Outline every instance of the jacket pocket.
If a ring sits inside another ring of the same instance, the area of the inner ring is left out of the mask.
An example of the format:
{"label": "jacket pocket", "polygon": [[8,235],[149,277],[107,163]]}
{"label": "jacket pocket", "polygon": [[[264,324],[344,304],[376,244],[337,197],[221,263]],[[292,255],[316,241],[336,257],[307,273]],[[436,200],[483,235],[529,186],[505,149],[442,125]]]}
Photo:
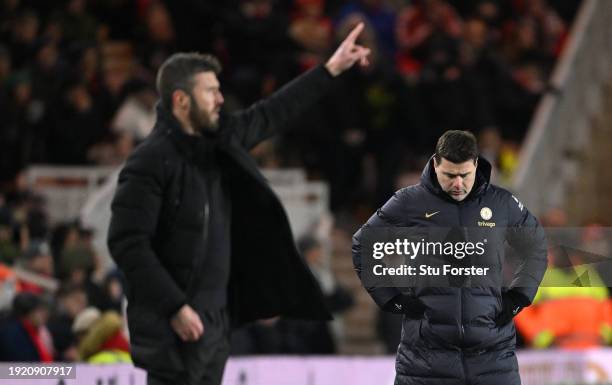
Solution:
{"label": "jacket pocket", "polygon": [[178,337],[171,327],[169,320],[151,310],[141,307],[128,306],[128,324],[130,335],[131,355],[136,366],[149,370],[152,369],[169,372],[182,371],[184,368],[178,349]]}

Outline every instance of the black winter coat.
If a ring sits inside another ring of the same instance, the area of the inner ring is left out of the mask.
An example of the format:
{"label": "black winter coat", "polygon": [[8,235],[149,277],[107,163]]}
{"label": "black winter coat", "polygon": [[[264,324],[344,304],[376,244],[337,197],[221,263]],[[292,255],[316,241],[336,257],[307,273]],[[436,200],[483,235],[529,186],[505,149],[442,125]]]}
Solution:
{"label": "black winter coat", "polygon": [[[482,208],[487,207],[493,212],[490,220],[499,228],[505,228],[507,236],[499,241],[521,249],[523,261],[514,275],[511,288],[493,287],[415,287],[406,289],[425,309],[420,314],[403,316],[402,335],[396,362],[396,384],[520,384],[516,359],[514,353],[516,332],[512,321],[499,326],[496,321],[502,310],[502,294],[508,290],[519,293],[531,303],[547,266],[547,250],[544,232],[533,215],[507,191],[489,183],[491,166],[485,159],[480,157],[473,191],[461,202],[455,201],[442,190],[437,180],[431,159],[422,174],[420,183],[400,190],[380,209],[370,219],[353,237],[353,263],[362,281],[362,230],[368,227],[381,227],[468,228],[485,233],[491,228],[477,226]],[[398,287],[365,287],[377,304],[383,307],[401,292]],[[500,271],[505,256],[499,254],[489,265]],[[520,228],[521,237],[513,237],[512,232]],[[495,251],[503,253],[502,245],[497,245]]]}
{"label": "black winter coat", "polygon": [[215,146],[211,145],[210,138],[190,136],[184,133],[175,118],[162,108],[158,106],[158,120],[152,133],[130,156],[120,174],[116,193],[113,201],[108,243],[112,256],[125,275],[128,286],[128,320],[133,358],[136,365],[145,368],[180,370],[181,364],[175,348],[179,340],[169,325],[170,316],[186,303],[197,309],[197,297],[206,285],[194,285],[205,271],[210,203],[207,198],[207,181],[198,166],[204,162],[213,150],[218,152],[220,172],[229,178],[231,206],[231,268],[227,296],[227,306],[231,321],[236,325],[259,319],[280,315],[292,318],[322,320],[331,318],[324,304],[319,286],[296,250],[287,216],[280,202],[258,169],[248,150],[277,131],[286,127],[317,100],[331,86],[332,78],[324,67],[318,67],[296,79],[267,99],[234,114],[222,116]]}

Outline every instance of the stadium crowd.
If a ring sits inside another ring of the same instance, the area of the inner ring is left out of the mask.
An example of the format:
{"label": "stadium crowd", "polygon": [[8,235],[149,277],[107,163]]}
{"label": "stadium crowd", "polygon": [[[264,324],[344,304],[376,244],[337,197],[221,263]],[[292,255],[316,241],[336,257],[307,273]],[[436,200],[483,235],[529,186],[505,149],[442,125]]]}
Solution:
{"label": "stadium crowd", "polygon": [[[121,321],[123,284],[118,272],[104,270],[92,245],[92,232],[75,222],[50,225],[44,200],[28,188],[23,172],[31,164],[82,165],[119,165],[151,129],[155,118],[155,73],[165,58],[175,51],[212,52],[225,67],[220,77],[228,111],[238,109],[268,95],[295,76],[322,62],[350,28],[362,20],[366,26],[359,42],[373,49],[368,68],[352,70],[296,127],[257,147],[253,152],[263,168],[304,167],[310,178],[328,181],[331,189],[331,209],[338,218],[347,218],[346,234],[369,213],[424,165],[435,140],[446,129],[469,129],[478,135],[482,153],[497,166],[498,177],[507,177],[514,169],[518,149],[539,97],[548,91],[546,81],[561,51],[579,1],[543,0],[326,0],[239,0],[220,2],[177,2],[150,0],[65,0],[57,2],[34,0],[4,0],[0,5],[0,295],[0,360],[24,361],[125,360],[129,349]],[[336,349],[326,325],[291,324],[270,320],[246,331],[234,341],[238,353],[333,353]],[[353,301],[345,289],[331,285],[328,291],[330,304],[339,312],[349,308]],[[304,239],[300,244],[307,260],[317,264],[317,244]],[[310,346],[313,336],[327,335],[324,346]]]}

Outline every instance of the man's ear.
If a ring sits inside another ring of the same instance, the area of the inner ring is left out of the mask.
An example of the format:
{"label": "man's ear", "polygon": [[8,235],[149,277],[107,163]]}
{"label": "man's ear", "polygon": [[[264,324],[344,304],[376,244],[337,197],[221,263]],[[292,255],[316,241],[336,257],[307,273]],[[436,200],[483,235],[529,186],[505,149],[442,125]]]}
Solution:
{"label": "man's ear", "polygon": [[182,90],[178,89],[173,91],[172,95],[173,105],[178,107],[182,109],[187,109],[189,105],[190,101],[188,95]]}
{"label": "man's ear", "polygon": [[477,167],[478,165],[478,157],[476,157],[474,161],[475,166]]}

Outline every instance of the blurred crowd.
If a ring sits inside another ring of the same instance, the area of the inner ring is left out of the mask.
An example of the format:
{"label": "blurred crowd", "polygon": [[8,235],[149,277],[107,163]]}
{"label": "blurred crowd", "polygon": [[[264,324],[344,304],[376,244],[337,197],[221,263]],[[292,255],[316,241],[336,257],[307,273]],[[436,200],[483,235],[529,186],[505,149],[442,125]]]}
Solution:
{"label": "blurred crowd", "polygon": [[217,2],[176,2],[153,0],[66,0],[55,2],[36,0],[3,0],[0,6],[0,138],[0,182],[9,187],[17,174],[32,163],[118,165],[150,131],[155,118],[156,93],[154,86],[155,71],[169,54],[183,49],[217,54],[224,67],[221,79],[228,112],[243,107],[267,95],[307,69],[323,62],[351,27],[362,20],[367,25],[359,41],[373,50],[369,67],[351,71],[328,96],[288,132],[254,150],[264,167],[304,167],[312,178],[329,180],[333,210],[351,209],[362,203],[374,205],[387,199],[402,172],[420,168],[441,132],[448,129],[468,129],[480,135],[483,151],[497,165],[502,176],[511,174],[516,162],[516,152],[540,96],[547,91],[547,79],[563,47],[578,0],[252,0]]}
{"label": "blurred crowd", "polygon": [[[224,68],[220,78],[228,112],[241,108],[270,94],[298,74],[324,62],[341,38],[359,21],[366,24],[359,41],[373,50],[369,66],[345,73],[331,92],[292,128],[254,149],[253,154],[265,168],[303,167],[311,179],[324,179],[330,186],[331,207],[343,239],[396,189],[413,182],[427,160],[438,136],[447,129],[468,129],[478,135],[482,153],[495,165],[497,178],[509,177],[517,163],[517,152],[539,98],[548,91],[546,82],[563,47],[580,0],[235,0],[222,2],[137,0],[4,0],[0,1],[0,213],[0,360],[46,361],[50,360],[129,361],[122,308],[124,286],[120,275],[102,263],[92,244],[92,231],[76,222],[50,225],[43,198],[28,189],[23,170],[33,164],[120,166],[132,149],[148,135],[155,120],[155,72],[173,51],[208,51],[218,56]],[[233,341],[237,353],[332,353],[337,351],[333,326],[267,320],[241,332]],[[313,239],[300,241],[305,258],[322,285],[332,308],[341,313],[352,306],[354,297],[320,266],[320,246]]]}

